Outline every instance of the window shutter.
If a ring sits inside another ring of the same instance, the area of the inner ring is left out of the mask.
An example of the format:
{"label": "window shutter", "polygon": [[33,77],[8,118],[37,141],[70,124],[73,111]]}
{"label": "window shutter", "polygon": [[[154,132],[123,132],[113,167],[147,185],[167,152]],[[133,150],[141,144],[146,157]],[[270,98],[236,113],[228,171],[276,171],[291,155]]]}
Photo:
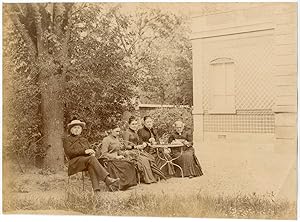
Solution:
{"label": "window shutter", "polygon": [[211,70],[209,83],[210,87],[210,108],[209,113],[235,113],[235,67],[234,63],[231,59],[223,58],[221,59],[217,59],[210,63],[210,70]]}

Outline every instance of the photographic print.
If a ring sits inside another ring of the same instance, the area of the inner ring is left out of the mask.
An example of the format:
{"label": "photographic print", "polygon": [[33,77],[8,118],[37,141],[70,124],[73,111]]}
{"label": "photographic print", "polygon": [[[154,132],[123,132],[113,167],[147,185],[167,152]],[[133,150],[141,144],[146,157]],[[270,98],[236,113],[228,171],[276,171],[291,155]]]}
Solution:
{"label": "photographic print", "polygon": [[2,3],[3,21],[3,152],[3,193],[3,214],[130,216],[265,219],[297,219],[297,196],[297,3],[261,2],[208,3],[158,2],[154,3],[70,2],[11,3]]}

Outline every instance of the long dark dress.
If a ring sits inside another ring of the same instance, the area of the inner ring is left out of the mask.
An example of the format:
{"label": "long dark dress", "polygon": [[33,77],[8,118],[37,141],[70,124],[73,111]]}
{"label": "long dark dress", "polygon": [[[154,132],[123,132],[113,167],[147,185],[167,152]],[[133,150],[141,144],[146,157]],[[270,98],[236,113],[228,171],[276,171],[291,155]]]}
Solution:
{"label": "long dark dress", "polygon": [[[202,176],[203,174],[200,164],[194,152],[194,149],[191,145],[190,147],[184,146],[182,156],[175,160],[174,162],[182,167],[184,177],[191,176]],[[180,139],[185,140],[191,143],[193,139],[191,134],[187,132],[183,132],[179,135],[177,132],[173,132],[175,133],[172,133],[168,140],[169,143],[176,139]],[[178,149],[172,149],[172,157],[176,157],[180,155],[180,148],[176,148]],[[181,171],[177,168],[176,169],[176,176],[181,176]]]}
{"label": "long dark dress", "polygon": [[123,134],[124,143],[127,150],[127,154],[133,156],[133,158],[136,158],[137,164],[138,169],[141,174],[141,178],[143,182],[148,184],[156,182],[156,178],[154,177],[153,173],[157,172],[155,171],[153,172],[152,168],[157,168],[154,157],[145,151],[139,150],[134,149],[134,145],[138,145],[142,143],[141,142],[139,138],[137,133],[130,129],[127,129]]}
{"label": "long dark dress", "polygon": [[[145,151],[152,155],[155,159],[156,165],[157,163],[158,168],[160,168],[162,167],[161,171],[165,174],[164,175],[169,177],[175,174],[174,166],[169,164],[165,164],[166,162],[158,157],[156,149],[155,149],[150,146],[149,146],[145,148]],[[147,127],[142,127],[144,128],[139,129],[137,133],[142,142],[144,142],[149,143],[149,139],[152,138],[154,138],[156,142],[158,142],[158,138],[156,133],[155,130],[146,128]],[[170,160],[171,158],[172,157],[168,154],[165,154],[166,158]],[[163,156],[162,152],[164,151],[160,150],[160,156]]]}
{"label": "long dark dress", "polygon": [[107,163],[106,161],[107,166],[107,170],[112,178],[120,178],[120,180],[119,185],[121,190],[124,190],[132,186],[138,185],[137,184],[137,180],[135,166],[132,162],[125,159],[116,159],[117,155],[121,151],[122,145],[119,140],[115,137],[111,135],[109,135],[103,139],[101,151],[102,151],[102,156],[108,159]]}

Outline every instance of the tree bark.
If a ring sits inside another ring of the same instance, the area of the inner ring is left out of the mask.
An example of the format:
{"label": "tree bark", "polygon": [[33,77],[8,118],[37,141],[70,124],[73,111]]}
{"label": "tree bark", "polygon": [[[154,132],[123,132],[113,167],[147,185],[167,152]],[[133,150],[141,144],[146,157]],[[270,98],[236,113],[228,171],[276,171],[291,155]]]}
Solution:
{"label": "tree bark", "polygon": [[[44,167],[57,171],[62,170],[64,165],[64,153],[63,149],[62,138],[64,131],[64,104],[62,99],[65,76],[68,60],[68,42],[70,34],[69,25],[70,14],[73,4],[52,4],[52,15],[50,16],[43,4],[26,4],[26,7],[22,6],[28,13],[21,13],[20,9],[11,3],[9,15],[14,24],[26,43],[29,55],[34,64],[33,68],[39,75],[39,84],[41,95],[42,133],[43,135],[43,146],[46,153],[44,160]],[[52,34],[56,35],[62,42],[62,49],[50,50],[49,40],[45,34],[46,29],[48,29],[50,23],[54,29]],[[33,24],[27,21],[33,21]],[[54,18],[52,22],[51,18]],[[34,23],[34,29],[32,28]]]}
{"label": "tree bark", "polygon": [[62,138],[64,130],[64,108],[62,99],[60,98],[62,86],[62,75],[52,75],[44,79],[40,82],[41,86],[41,102],[43,125],[43,133],[45,137],[43,143],[46,153],[44,160],[44,167],[49,168],[55,171],[59,171],[63,169],[64,163],[64,153],[63,149]]}
{"label": "tree bark", "polygon": [[[35,5],[34,7],[37,36],[38,55],[40,68],[40,78],[41,100],[41,107],[43,126],[43,136],[44,134],[43,144],[46,154],[44,160],[44,167],[49,168],[54,171],[58,171],[63,170],[64,162],[64,155],[62,139],[64,131],[64,104],[61,97],[63,94],[63,86],[64,76],[61,69],[62,58],[58,56],[55,52],[50,53],[42,35],[43,30],[43,26],[41,23],[41,14],[38,7]],[[59,24],[54,24],[56,32],[55,34],[63,34],[57,29],[62,28]],[[63,47],[63,53],[63,57],[67,56],[67,47]],[[55,11],[52,15],[57,14],[61,7],[54,7]],[[65,39],[66,42],[69,41]]]}

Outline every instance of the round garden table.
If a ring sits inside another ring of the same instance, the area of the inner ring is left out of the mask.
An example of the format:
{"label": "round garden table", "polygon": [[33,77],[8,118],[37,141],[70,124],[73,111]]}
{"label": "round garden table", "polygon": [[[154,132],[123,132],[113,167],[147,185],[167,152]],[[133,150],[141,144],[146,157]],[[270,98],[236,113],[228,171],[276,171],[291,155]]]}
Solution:
{"label": "round garden table", "polygon": [[[175,160],[182,156],[184,145],[182,144],[160,144],[156,145],[151,145],[151,147],[155,148],[157,153],[158,158],[166,162],[159,168],[161,169],[168,164],[178,167],[180,169],[182,178],[184,177],[182,168],[181,167],[181,166],[173,162]],[[163,154],[162,156],[160,151],[159,153],[159,149],[161,148],[172,149],[176,148],[180,148],[180,153],[177,157],[170,159],[169,160],[163,151],[162,154]]]}

